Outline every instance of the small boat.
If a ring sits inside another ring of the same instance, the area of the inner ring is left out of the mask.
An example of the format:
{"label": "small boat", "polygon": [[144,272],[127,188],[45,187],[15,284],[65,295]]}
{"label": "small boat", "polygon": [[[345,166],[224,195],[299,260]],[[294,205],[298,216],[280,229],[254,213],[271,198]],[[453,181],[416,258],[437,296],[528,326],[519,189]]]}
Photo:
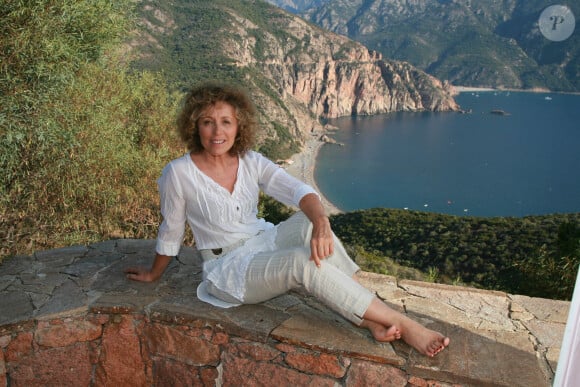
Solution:
{"label": "small boat", "polygon": [[497,109],[493,109],[495,110],[491,110],[490,113],[496,115],[508,116],[511,114],[503,110]]}

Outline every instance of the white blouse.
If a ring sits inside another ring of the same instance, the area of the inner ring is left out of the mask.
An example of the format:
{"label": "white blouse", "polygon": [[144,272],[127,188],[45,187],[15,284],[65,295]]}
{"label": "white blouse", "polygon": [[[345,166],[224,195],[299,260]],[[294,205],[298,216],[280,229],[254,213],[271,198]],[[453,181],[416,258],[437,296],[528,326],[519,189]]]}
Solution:
{"label": "white blouse", "polygon": [[237,305],[221,301],[208,294],[206,281],[210,281],[219,289],[231,295],[242,303],[245,290],[245,271],[250,261],[256,253],[275,250],[276,227],[258,217],[258,200],[260,190],[287,205],[298,206],[301,199],[307,194],[316,192],[312,187],[290,175],[284,170],[257,152],[250,151],[240,158],[235,185],[231,193],[197,168],[189,154],[170,162],[164,169],[158,183],[161,199],[160,204],[163,221],[159,228],[156,250],[161,255],[173,256],[178,255],[183,238],[186,220],[190,226],[194,235],[197,248],[201,250],[227,247],[236,244],[241,245],[218,259],[204,262],[204,280],[197,289],[198,298],[217,306],[226,307]]}
{"label": "white blouse", "polygon": [[195,238],[197,249],[210,249],[226,247],[255,235],[267,228],[265,220],[258,218],[258,201],[260,189],[270,196],[287,205],[297,206],[302,198],[309,193],[316,193],[312,187],[290,175],[283,169],[257,152],[250,151],[240,158],[234,189],[231,193],[197,168],[189,154],[183,156],[170,162],[164,169],[158,181],[160,196],[160,204],[163,221],[159,228],[157,242],[157,253],[169,256],[176,256],[180,249],[184,234],[185,222],[189,223]]}

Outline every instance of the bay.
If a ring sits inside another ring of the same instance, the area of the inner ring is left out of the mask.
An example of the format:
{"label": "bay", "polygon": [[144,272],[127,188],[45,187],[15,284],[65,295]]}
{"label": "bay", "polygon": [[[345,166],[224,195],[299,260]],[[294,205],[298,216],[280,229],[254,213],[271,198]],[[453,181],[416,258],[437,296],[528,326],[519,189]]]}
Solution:
{"label": "bay", "polygon": [[[457,215],[480,216],[518,216],[580,212],[580,95],[519,92],[462,92],[455,98],[462,108],[472,112],[468,115],[454,112],[436,113],[430,112],[410,113],[406,112],[364,117],[348,117],[330,120],[330,124],[340,128],[331,136],[344,146],[324,145],[318,154],[314,176],[319,189],[335,206],[344,211],[351,211],[376,207],[409,209]],[[491,114],[491,110],[503,110],[507,115]]]}

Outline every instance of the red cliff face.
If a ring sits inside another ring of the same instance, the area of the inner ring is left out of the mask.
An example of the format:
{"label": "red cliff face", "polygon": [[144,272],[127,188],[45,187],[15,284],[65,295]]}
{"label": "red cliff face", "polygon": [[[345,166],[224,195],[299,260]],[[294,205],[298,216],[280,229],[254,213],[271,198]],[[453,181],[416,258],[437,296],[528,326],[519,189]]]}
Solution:
{"label": "red cliff face", "polygon": [[450,91],[438,80],[407,63],[385,60],[380,54],[344,37],[320,30],[300,19],[287,14],[280,14],[278,20],[273,20],[273,24],[284,26],[286,37],[282,39],[267,31],[261,30],[262,40],[257,49],[255,36],[257,27],[246,20],[235,17],[238,25],[234,27],[237,37],[228,43],[228,51],[237,53],[234,58],[239,67],[256,67],[273,82],[283,101],[292,107],[296,102],[307,107],[309,115],[326,118],[354,115],[366,115],[386,113],[396,111],[451,111],[459,109]]}
{"label": "red cliff face", "polygon": [[455,110],[459,108],[448,91],[444,89],[438,80],[413,68],[405,63],[385,61],[381,59],[370,58],[364,61],[334,60],[330,59],[322,62],[299,65],[299,69],[286,79],[283,86],[286,91],[308,106],[311,111],[318,116],[329,118],[351,115],[366,115],[379,114],[397,111],[442,111]]}

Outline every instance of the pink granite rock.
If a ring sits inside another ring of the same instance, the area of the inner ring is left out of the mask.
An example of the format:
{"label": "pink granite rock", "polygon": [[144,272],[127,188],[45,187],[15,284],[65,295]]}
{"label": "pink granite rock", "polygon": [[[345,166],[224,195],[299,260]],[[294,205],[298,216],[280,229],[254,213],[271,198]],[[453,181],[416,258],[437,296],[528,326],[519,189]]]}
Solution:
{"label": "pink granite rock", "polygon": [[285,367],[281,365],[271,363],[257,362],[252,359],[237,357],[225,352],[223,359],[223,385],[234,386],[251,385],[256,386],[260,385],[281,386],[301,386],[334,387],[337,382],[333,379],[320,376],[304,374],[299,371]]}
{"label": "pink granite rock", "polygon": [[338,356],[324,353],[318,353],[311,351],[297,351],[286,355],[286,363],[294,368],[304,372],[320,375],[329,376],[336,378],[342,378],[346,372],[346,367],[343,361]]}
{"label": "pink granite rock", "polygon": [[60,320],[57,322],[40,324],[34,335],[35,342],[40,346],[51,347],[63,347],[78,342],[92,341],[100,337],[102,333],[102,327],[91,322],[84,320],[69,320],[64,321]]}
{"label": "pink granite rock", "polygon": [[135,321],[131,315],[117,315],[109,325],[107,325],[103,333],[101,354],[100,359],[95,372],[95,385],[102,385],[121,386],[128,385],[146,385],[147,381],[144,364],[141,353],[141,346],[135,325]]}
{"label": "pink granite rock", "polygon": [[373,363],[353,360],[352,364],[350,367],[347,379],[346,384],[350,386],[369,386],[373,385],[377,386],[386,385],[393,387],[400,386],[402,387],[407,386],[407,376],[401,369],[384,364]]}
{"label": "pink granite rock", "polygon": [[145,339],[150,353],[155,356],[168,357],[192,365],[217,365],[220,357],[220,347],[205,339],[204,334],[200,332],[200,336],[191,336],[191,332],[187,331],[188,327],[174,327],[158,324],[149,324],[144,331]]}
{"label": "pink granite rock", "polygon": [[88,343],[79,343],[65,347],[44,349],[40,348],[16,363],[12,364],[8,364],[8,371],[10,375],[10,386],[90,386],[92,367],[89,360],[89,347]]}

